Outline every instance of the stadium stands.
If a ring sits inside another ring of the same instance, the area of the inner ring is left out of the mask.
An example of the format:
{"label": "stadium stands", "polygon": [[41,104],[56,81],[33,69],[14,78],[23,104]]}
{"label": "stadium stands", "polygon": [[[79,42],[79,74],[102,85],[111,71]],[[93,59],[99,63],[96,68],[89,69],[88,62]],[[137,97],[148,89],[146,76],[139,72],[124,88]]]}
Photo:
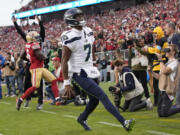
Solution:
{"label": "stadium stands", "polygon": [[[103,11],[99,14],[91,14],[87,16],[87,25],[93,28],[96,39],[95,43],[96,47],[96,51],[111,50],[118,48],[126,49],[128,44],[127,41],[142,35],[144,35],[152,30],[155,26],[159,25],[163,27],[169,21],[177,22],[179,13],[177,9],[179,4],[174,0],[158,0],[151,3],[148,2],[140,5],[133,6],[129,8],[122,10],[116,10],[118,11],[113,10]],[[9,51],[10,47],[11,48],[16,51],[19,51],[24,43],[20,36],[17,33],[14,26],[0,27],[0,40],[1,48],[5,51]],[[49,22],[45,22],[44,25],[46,29],[46,41],[50,40],[53,38],[60,40],[60,36],[63,30],[67,28],[62,20],[54,19]],[[22,27],[26,31],[29,29],[38,29],[38,25],[31,25],[33,26],[28,25]],[[36,3],[43,2],[48,5],[53,3],[47,3],[47,0],[40,0]],[[32,5],[33,1],[29,4]]]}

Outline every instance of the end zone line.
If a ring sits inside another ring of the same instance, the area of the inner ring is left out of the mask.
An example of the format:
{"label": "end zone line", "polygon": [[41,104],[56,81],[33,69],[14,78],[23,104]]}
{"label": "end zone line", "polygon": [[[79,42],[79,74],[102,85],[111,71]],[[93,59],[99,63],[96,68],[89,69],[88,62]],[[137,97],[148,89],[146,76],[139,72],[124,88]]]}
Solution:
{"label": "end zone line", "polygon": [[150,130],[146,130],[147,134],[148,133],[159,135],[174,135],[176,134],[171,134],[162,132]]}
{"label": "end zone line", "polygon": [[43,110],[39,110],[39,111],[51,114],[56,114],[58,113],[54,112]]}
{"label": "end zone line", "polygon": [[0,103],[10,105],[12,103],[4,102],[0,102]]}

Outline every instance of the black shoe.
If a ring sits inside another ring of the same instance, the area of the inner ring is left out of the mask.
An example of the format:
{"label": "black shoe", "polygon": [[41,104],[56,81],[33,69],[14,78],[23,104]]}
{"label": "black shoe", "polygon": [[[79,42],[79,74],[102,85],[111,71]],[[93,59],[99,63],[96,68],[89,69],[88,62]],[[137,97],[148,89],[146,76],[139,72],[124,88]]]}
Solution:
{"label": "black shoe", "polygon": [[20,98],[16,100],[16,108],[19,112],[22,102],[23,102]]}
{"label": "black shoe", "polygon": [[38,110],[42,110],[43,106],[43,104],[38,103],[37,107],[35,108]]}
{"label": "black shoe", "polygon": [[81,125],[86,131],[90,131],[91,129],[88,125],[86,121],[87,120],[82,120],[80,117],[80,115],[77,120],[80,125],[81,123]]}
{"label": "black shoe", "polygon": [[129,119],[131,120],[125,120],[123,127],[124,127],[127,132],[133,131],[132,130],[132,129],[135,124],[135,120],[133,119]]}

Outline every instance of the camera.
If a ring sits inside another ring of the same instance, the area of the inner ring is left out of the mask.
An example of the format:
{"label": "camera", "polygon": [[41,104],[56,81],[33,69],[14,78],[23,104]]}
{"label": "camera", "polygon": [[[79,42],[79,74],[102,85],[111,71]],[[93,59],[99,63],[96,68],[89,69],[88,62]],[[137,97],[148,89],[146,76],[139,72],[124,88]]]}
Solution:
{"label": "camera", "polygon": [[[109,90],[113,95],[114,96],[114,103],[115,105],[118,109],[120,108],[122,111],[125,111],[123,107],[120,106],[121,103],[121,99],[122,99],[122,92],[120,91],[120,88],[116,86],[111,86],[109,87]],[[118,92],[117,91],[118,91]],[[117,93],[116,92],[117,92]]]}
{"label": "camera", "polygon": [[9,65],[10,63],[10,61],[6,61],[6,65]]}
{"label": "camera", "polygon": [[118,88],[114,86],[110,86],[109,89],[109,91],[113,93],[117,91],[118,89]]}
{"label": "camera", "polygon": [[172,50],[169,48],[165,48],[162,50],[166,53],[168,53]]}

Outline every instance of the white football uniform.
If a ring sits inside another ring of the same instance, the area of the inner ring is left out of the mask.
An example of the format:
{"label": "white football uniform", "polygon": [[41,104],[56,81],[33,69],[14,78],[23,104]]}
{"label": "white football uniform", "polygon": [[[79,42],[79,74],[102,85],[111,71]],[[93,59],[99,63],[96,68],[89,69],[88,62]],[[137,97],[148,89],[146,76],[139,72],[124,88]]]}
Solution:
{"label": "white football uniform", "polygon": [[[87,27],[83,27],[82,31],[72,28],[71,30],[63,32],[61,36],[61,38],[63,46],[67,46],[72,52],[71,56],[68,63],[68,71],[70,74],[73,73],[80,73],[80,69],[84,69],[87,73],[90,78],[96,78],[94,77],[97,76],[98,72],[97,74],[98,71],[94,71],[96,70],[94,66],[93,68],[92,54],[92,50],[93,44],[95,39],[94,38],[93,33],[91,29]],[[92,74],[96,75],[93,77],[93,75]]]}

